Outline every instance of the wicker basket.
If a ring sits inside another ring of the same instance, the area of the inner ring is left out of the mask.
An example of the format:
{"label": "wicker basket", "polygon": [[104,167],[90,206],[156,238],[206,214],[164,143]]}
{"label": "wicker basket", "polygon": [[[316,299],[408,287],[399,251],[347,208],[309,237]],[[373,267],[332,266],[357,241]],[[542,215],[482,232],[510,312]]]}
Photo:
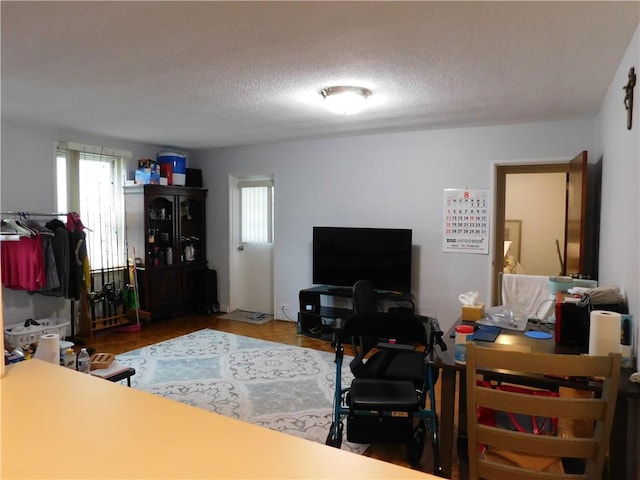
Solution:
{"label": "wicker basket", "polygon": [[31,325],[27,327],[19,326],[14,326],[10,328],[5,328],[4,331],[5,344],[15,347],[19,347],[29,345],[38,341],[42,335],[51,333],[59,335],[62,342],[67,334],[67,327],[70,326],[70,321],[63,319],[40,319],[36,322],[40,325]]}

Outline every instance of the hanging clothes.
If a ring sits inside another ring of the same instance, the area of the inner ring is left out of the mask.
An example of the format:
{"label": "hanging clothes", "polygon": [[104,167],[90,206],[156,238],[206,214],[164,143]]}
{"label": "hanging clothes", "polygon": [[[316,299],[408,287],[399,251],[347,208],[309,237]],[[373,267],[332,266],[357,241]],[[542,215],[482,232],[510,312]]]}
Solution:
{"label": "hanging clothes", "polygon": [[39,292],[44,295],[68,298],[69,271],[70,269],[70,235],[64,223],[57,218],[46,223],[45,227],[54,233],[51,244],[55,260],[59,287],[50,289]]}
{"label": "hanging clothes", "polygon": [[19,241],[6,241],[1,243],[0,247],[1,255],[2,281],[4,286],[8,288],[15,289],[35,291],[46,287],[46,272],[44,256],[44,252],[42,246],[42,238],[39,234],[33,237],[21,237]]}
{"label": "hanging clothes", "polygon": [[70,254],[69,273],[68,294],[67,298],[72,299],[79,300],[82,292],[82,281],[84,276],[83,271],[83,265],[87,257],[86,236],[83,225],[78,214],[74,212],[70,212],[67,216],[67,229],[70,233]]}
{"label": "hanging clothes", "polygon": [[41,225],[34,220],[26,220],[24,223],[27,227],[37,232],[41,237],[45,268],[45,272],[46,280],[45,284],[41,289],[41,291],[48,291],[60,288],[60,281],[58,275],[57,266],[52,244],[54,233],[49,229]]}
{"label": "hanging clothes", "polygon": [[88,282],[91,276],[84,273],[90,271],[86,245],[85,227],[76,211],[66,214],[66,224],[57,219],[51,220],[44,227],[32,220],[25,220],[29,215],[48,216],[60,216],[60,214],[29,214],[22,212],[3,212],[3,214],[13,214],[20,217],[20,219],[3,220],[2,239],[11,239],[16,241],[1,241],[2,279],[3,285],[8,288],[26,290],[32,293],[39,293],[50,296],[58,296],[78,301],[81,296],[83,279]]}

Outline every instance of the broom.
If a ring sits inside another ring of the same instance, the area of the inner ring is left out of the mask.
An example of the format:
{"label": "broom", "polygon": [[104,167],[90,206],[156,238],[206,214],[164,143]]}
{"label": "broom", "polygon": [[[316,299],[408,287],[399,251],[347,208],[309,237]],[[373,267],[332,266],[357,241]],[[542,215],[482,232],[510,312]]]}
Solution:
{"label": "broom", "polygon": [[[139,309],[139,297],[138,288],[137,269],[135,265],[135,247],[133,247],[133,253],[134,257],[133,266],[133,277],[134,297],[136,317],[136,324],[126,325],[117,329],[118,332],[126,333],[137,332],[141,331],[142,326],[140,322]],[[128,244],[127,246],[127,269],[129,269]]]}

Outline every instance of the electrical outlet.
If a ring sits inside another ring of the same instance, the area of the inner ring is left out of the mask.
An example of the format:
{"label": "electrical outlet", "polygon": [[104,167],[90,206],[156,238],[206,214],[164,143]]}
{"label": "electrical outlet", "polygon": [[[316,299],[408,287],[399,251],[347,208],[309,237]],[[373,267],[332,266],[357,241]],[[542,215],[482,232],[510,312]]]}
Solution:
{"label": "electrical outlet", "polygon": [[286,309],[288,308],[288,304],[286,303],[281,303],[280,306],[281,311]]}

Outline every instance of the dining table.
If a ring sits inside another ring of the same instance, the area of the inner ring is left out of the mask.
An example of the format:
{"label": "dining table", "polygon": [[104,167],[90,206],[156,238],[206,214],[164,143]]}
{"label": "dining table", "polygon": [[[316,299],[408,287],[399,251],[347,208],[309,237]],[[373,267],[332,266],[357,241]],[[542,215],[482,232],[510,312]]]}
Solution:
{"label": "dining table", "polygon": [[[557,343],[555,337],[554,325],[539,320],[529,320],[524,329],[514,330],[493,325],[484,325],[477,322],[468,322],[458,318],[442,338],[447,346],[447,350],[434,349],[431,355],[431,363],[440,369],[439,428],[440,456],[444,474],[450,479],[456,449],[460,463],[461,479],[465,477],[467,458],[466,366],[461,363],[456,363],[454,358],[455,344],[455,327],[461,325],[471,325],[478,334],[472,341],[482,347],[518,349],[539,353],[566,354],[579,354],[578,348]],[[615,414],[610,443],[608,478],[613,480],[638,478],[637,461],[640,446],[635,432],[640,408],[640,384],[631,381],[630,376],[635,370],[628,368],[622,368]],[[589,389],[597,393],[602,385],[596,381],[581,382],[530,374],[522,374],[517,380],[525,385],[553,390],[563,387]],[[493,378],[499,380],[501,375],[497,372]]]}

